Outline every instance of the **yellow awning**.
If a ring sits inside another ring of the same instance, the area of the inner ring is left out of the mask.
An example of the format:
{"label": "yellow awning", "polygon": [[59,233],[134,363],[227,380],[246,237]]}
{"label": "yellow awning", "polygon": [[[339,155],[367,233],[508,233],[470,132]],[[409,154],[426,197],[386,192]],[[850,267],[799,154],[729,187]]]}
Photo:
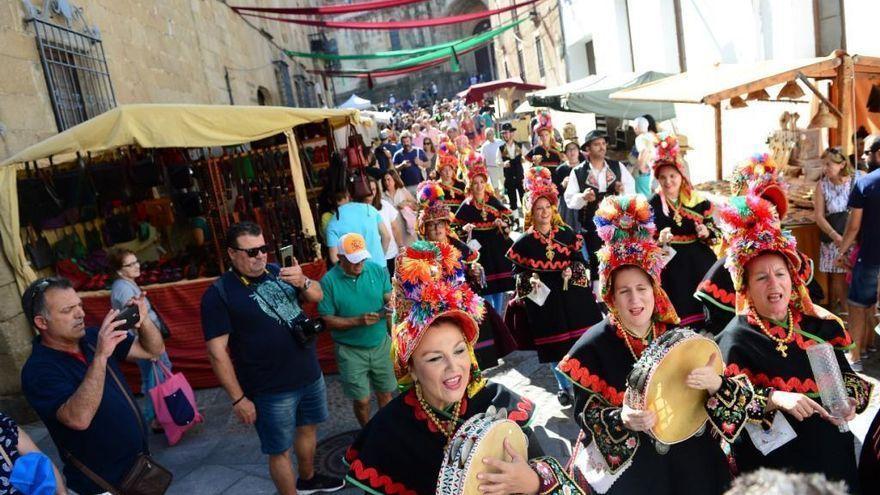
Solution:
{"label": "yellow awning", "polygon": [[164,104],[131,104],[122,105],[27,148],[2,162],[0,167],[55,156],[89,152],[97,153],[131,145],[136,145],[145,148],[226,146],[240,144],[279,134],[298,125],[329,119],[332,127],[339,127],[359,118],[357,110],[249,106]]}
{"label": "yellow awning", "polygon": [[169,104],[133,104],[120,106],[27,148],[0,163],[0,241],[4,253],[12,266],[20,291],[36,277],[27,261],[20,236],[16,174],[17,164],[56,157],[56,163],[77,152],[98,154],[134,144],[144,148],[232,146],[284,133],[288,140],[295,195],[300,211],[304,234],[314,236],[316,232],[308,201],[296,144],[292,137],[292,128],[299,125],[329,120],[331,126],[336,128],[361,121],[358,112],[351,109],[322,109],[279,107]]}

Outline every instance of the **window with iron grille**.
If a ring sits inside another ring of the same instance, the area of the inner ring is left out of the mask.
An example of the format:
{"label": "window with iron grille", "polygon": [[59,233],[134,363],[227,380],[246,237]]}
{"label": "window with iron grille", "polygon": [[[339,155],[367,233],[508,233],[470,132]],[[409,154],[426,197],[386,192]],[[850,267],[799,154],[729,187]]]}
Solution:
{"label": "window with iron grille", "polygon": [[42,66],[58,130],[62,131],[98,115],[116,106],[116,102],[101,39],[97,34],[80,32],[37,18],[30,18],[36,32],[36,39]]}

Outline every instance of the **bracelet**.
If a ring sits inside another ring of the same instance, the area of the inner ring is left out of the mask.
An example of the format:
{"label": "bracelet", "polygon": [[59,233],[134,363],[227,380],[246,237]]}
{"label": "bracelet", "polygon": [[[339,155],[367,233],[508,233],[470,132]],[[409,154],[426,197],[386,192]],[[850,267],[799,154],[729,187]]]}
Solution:
{"label": "bracelet", "polygon": [[246,398],[246,395],[243,394],[239,399],[235,400],[232,404],[233,408],[235,406],[242,401],[242,400]]}

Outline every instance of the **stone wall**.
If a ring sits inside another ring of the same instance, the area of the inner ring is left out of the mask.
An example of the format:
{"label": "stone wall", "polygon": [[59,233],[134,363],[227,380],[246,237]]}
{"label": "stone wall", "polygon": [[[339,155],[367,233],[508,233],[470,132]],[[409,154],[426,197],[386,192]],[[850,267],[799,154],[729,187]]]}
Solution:
{"label": "stone wall", "polygon": [[[268,104],[280,105],[283,101],[272,61],[287,58],[260,33],[260,27],[281,47],[308,52],[308,36],[315,28],[255,19],[252,27],[219,0],[74,0],[89,25],[99,29],[117,103],[181,103],[230,104],[224,75],[228,67],[232,96],[236,105],[256,105],[258,88],[268,95]],[[0,5],[0,160],[57,133],[55,121],[32,25],[25,22],[29,3],[42,7],[43,1],[4,0]],[[0,410],[12,414],[19,420],[27,419],[30,414],[20,397],[20,369],[30,352],[32,332],[22,313],[18,291],[8,261],[0,253]],[[293,76],[303,75],[310,79],[303,64],[287,59]],[[308,0],[294,2],[258,1],[249,3],[267,5],[283,4],[305,6]],[[64,17],[55,17],[53,22],[65,24]],[[74,22],[73,27],[79,29],[82,24]]]}
{"label": "stone wall", "polygon": [[[521,18],[533,10],[537,12],[536,22],[529,20],[519,25],[517,29],[510,30],[500,35],[494,44],[496,64],[499,78],[517,77],[524,73],[524,82],[545,84],[548,88],[568,82],[564,56],[563,31],[560,16],[559,1],[545,1],[537,4],[536,9],[520,9],[493,16],[493,20],[500,18],[499,24],[510,22],[514,18]],[[489,9],[503,8],[511,4],[509,0],[490,0]],[[537,42],[540,42],[544,69],[542,74],[539,65]],[[522,69],[518,60],[517,51],[518,46],[522,49],[523,60]]]}

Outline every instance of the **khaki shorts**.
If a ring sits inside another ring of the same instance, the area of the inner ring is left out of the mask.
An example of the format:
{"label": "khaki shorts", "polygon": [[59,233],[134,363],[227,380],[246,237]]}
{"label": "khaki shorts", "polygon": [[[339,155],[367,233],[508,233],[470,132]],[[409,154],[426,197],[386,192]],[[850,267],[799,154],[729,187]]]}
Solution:
{"label": "khaki shorts", "polygon": [[334,350],[344,395],[351,399],[364,399],[370,397],[370,391],[391,393],[397,389],[397,382],[390,356],[391,346],[391,338],[386,336],[384,342],[377,346],[368,348],[358,347],[335,343]]}

